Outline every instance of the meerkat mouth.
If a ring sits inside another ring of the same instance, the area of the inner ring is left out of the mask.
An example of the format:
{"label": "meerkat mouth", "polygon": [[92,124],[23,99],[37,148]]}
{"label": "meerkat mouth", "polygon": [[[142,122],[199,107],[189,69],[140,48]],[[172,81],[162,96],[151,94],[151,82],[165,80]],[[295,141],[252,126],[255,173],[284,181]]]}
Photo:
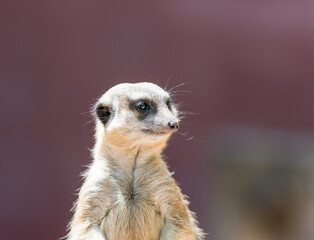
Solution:
{"label": "meerkat mouth", "polygon": [[168,131],[155,131],[148,129],[143,129],[142,131],[148,134],[153,135],[166,135],[171,133]]}

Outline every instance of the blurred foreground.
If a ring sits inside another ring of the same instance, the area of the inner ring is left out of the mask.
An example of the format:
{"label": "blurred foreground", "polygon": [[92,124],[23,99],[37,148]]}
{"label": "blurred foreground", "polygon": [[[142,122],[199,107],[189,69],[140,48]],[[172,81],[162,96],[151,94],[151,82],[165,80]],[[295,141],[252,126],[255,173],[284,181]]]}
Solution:
{"label": "blurred foreground", "polygon": [[207,181],[213,180],[213,193],[214,205],[212,219],[212,236],[207,239],[227,240],[312,240],[314,236],[314,143],[314,138],[303,133],[273,130],[265,130],[250,128],[225,128],[215,134],[212,140],[213,168],[216,175]]}

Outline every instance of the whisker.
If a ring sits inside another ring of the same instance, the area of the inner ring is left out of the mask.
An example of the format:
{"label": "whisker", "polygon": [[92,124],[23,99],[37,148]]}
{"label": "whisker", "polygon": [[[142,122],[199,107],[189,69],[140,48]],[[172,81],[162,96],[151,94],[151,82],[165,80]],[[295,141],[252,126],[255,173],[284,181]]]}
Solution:
{"label": "whisker", "polygon": [[85,116],[90,114],[89,110],[88,112],[84,112],[80,113],[80,114]]}
{"label": "whisker", "polygon": [[197,113],[188,111],[180,111],[179,114],[184,115],[188,115],[199,116],[200,114],[201,113]]}
{"label": "whisker", "polygon": [[191,91],[185,90],[176,90],[170,93],[173,93],[171,94],[182,93],[191,93]]}
{"label": "whisker", "polygon": [[170,93],[169,92],[170,97],[174,99],[178,96],[184,96],[184,94],[180,93],[174,93],[176,94]]}
{"label": "whisker", "polygon": [[91,120],[87,122],[82,125],[83,126],[85,126],[93,122],[93,120]]}
{"label": "whisker", "polygon": [[174,106],[178,108],[182,107],[183,106],[188,106],[189,104],[182,102],[180,103],[175,103]]}
{"label": "whisker", "polygon": [[177,132],[178,134],[184,137],[185,137],[184,141],[193,141],[191,140],[198,142],[205,142],[203,140],[197,139],[193,136],[186,136],[190,133],[186,132],[182,133],[181,132]]}
{"label": "whisker", "polygon": [[184,136],[185,136],[189,133],[185,132],[177,132],[177,134]]}
{"label": "whisker", "polygon": [[166,86],[164,88],[165,91],[167,91],[167,88],[170,81],[173,76],[174,75],[169,75],[171,76],[167,79]]}
{"label": "whisker", "polygon": [[161,80],[159,79],[157,79],[158,80],[154,81],[155,84],[159,84],[157,83]]}
{"label": "whisker", "polygon": [[182,83],[180,84],[179,84],[175,86],[168,90],[168,92],[173,92],[171,91],[177,88],[187,84],[188,83]]}
{"label": "whisker", "polygon": [[185,141],[189,141],[194,140],[194,136],[189,137],[191,138],[185,139]]}

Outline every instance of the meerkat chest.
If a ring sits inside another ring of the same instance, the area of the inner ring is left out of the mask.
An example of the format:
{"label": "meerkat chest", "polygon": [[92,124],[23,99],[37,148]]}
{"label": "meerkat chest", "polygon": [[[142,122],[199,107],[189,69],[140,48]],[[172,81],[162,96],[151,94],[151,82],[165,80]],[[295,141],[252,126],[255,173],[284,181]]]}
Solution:
{"label": "meerkat chest", "polygon": [[116,183],[116,184],[113,202],[113,205],[103,221],[103,229],[107,236],[108,240],[119,240],[123,239],[130,240],[153,240],[158,239],[162,226],[163,221],[156,201],[155,203],[153,173],[149,174],[151,169],[140,166],[132,169],[132,173],[121,178],[121,175]]}

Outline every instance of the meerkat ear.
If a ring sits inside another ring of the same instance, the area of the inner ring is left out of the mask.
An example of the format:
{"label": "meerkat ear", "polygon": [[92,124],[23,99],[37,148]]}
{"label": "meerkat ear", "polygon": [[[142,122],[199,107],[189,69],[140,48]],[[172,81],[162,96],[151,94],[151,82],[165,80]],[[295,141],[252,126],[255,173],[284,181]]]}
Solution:
{"label": "meerkat ear", "polygon": [[96,112],[97,116],[104,125],[107,123],[111,116],[111,108],[108,106],[101,104],[100,104],[96,106]]}

